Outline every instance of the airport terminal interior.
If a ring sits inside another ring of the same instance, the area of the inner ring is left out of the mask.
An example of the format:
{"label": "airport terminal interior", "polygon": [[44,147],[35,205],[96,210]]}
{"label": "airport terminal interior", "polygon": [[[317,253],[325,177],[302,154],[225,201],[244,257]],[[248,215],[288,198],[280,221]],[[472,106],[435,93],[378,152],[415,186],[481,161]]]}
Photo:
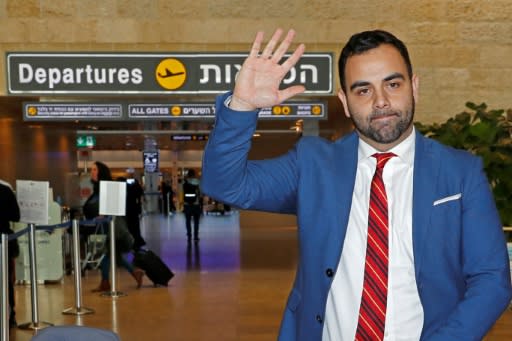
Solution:
{"label": "airport terminal interior", "polygon": [[[213,120],[178,120],[135,122],[120,122],[79,120],[36,122],[22,120],[23,102],[43,101],[43,97],[0,97],[0,105],[6,109],[0,112],[2,141],[0,152],[10,162],[2,163],[2,172],[9,179],[23,179],[49,182],[54,200],[67,210],[79,207],[90,193],[89,172],[93,161],[100,160],[110,165],[114,177],[135,178],[146,185],[147,204],[141,219],[143,237],[148,241],[146,247],[159,255],[176,274],[167,287],[156,287],[145,277],[143,287],[137,289],[131,276],[123,269],[118,269],[118,289],[127,296],[114,298],[91,292],[100,282],[100,271],[94,268],[85,270],[81,277],[83,307],[92,308],[93,313],[76,316],[63,314],[64,310],[76,306],[74,275],[62,268],[55,278],[39,279],[38,284],[38,325],[36,329],[11,328],[10,339],[16,341],[28,341],[36,331],[50,325],[80,325],[113,330],[125,341],[139,341],[144,339],[253,341],[276,340],[284,306],[294,278],[297,255],[296,222],[294,217],[263,213],[234,210],[216,215],[216,203],[207,202],[209,208],[201,218],[199,243],[187,243],[183,214],[180,209],[180,185],[188,169],[195,169],[200,175],[202,152]],[[324,96],[329,112],[327,119],[311,121],[299,119],[259,122],[250,157],[267,158],[281,154],[293,146],[300,136],[311,134],[334,140],[351,129],[336,96]],[[26,260],[15,289],[17,300],[17,324],[30,324],[33,319],[32,289],[27,273]],[[512,310],[508,309],[489,333],[485,340],[508,340],[512,338]],[[166,180],[176,193],[175,201],[179,209],[172,215],[162,214],[159,185]],[[158,152],[158,172],[150,174],[144,170],[143,155],[148,150]],[[94,146],[77,146],[78,139],[86,136],[94,140]],[[185,103],[192,98],[184,96],[180,99]]]}
{"label": "airport terminal interior", "polygon": [[[117,289],[127,296],[114,298],[91,292],[98,284],[100,279],[99,270],[87,270],[82,278],[82,307],[93,309],[95,313],[78,316],[61,314],[63,310],[75,307],[74,275],[66,275],[60,280],[38,285],[39,305],[39,320],[43,327],[45,322],[60,325],[76,324],[114,330],[125,341],[155,340],[204,341],[267,341],[276,340],[282,311],[294,277],[297,253],[295,222],[293,217],[245,211],[233,211],[225,215],[206,215],[201,218],[199,243],[187,243],[183,214],[179,213],[169,216],[158,214],[145,215],[142,220],[142,230],[148,248],[158,253],[175,274],[167,287],[153,287],[152,282],[145,278],[142,287],[138,290],[132,277],[122,268],[117,268],[118,280]],[[30,285],[17,285],[17,319],[20,324],[32,321]],[[507,310],[486,337],[486,341],[502,341],[511,340],[512,310]],[[15,329],[11,331],[11,340],[28,341],[34,332],[30,330]]]}
{"label": "airport terminal interior", "polygon": [[[291,47],[306,43],[306,54],[286,77],[286,85],[305,84],[307,92],[274,109],[258,121],[249,157],[253,159],[273,158],[289,150],[303,136],[319,136],[332,141],[354,129],[339,100],[337,60],[341,46],[357,31],[380,28],[392,31],[406,42],[421,85],[414,120],[423,123],[441,122],[466,109],[465,102],[488,103],[490,108],[510,108],[510,90],[512,86],[512,7],[509,0],[491,1],[446,0],[426,1],[403,0],[387,1],[288,1],[270,0],[246,2],[227,0],[0,0],[0,79],[0,164],[0,178],[14,187],[32,182],[48,185],[48,224],[54,227],[80,215],[80,209],[91,192],[91,168],[96,160],[110,167],[114,179],[138,180],[144,187],[144,203],[140,221],[146,248],[156,253],[175,274],[166,286],[156,286],[144,275],[141,289],[126,270],[118,266],[116,288],[122,295],[112,297],[93,292],[102,278],[88,240],[81,244],[79,277],[72,267],[72,236],[62,228],[36,232],[37,282],[31,281],[29,242],[26,234],[20,239],[21,253],[16,262],[16,326],[7,331],[10,341],[28,341],[47,326],[79,325],[115,331],[122,341],[168,340],[177,341],[276,341],[281,318],[294,279],[298,257],[297,224],[295,216],[241,210],[205,197],[198,242],[187,240],[183,207],[183,179],[191,168],[201,175],[203,151],[214,123],[213,108],[216,96],[232,89],[238,72],[257,31],[266,30],[265,40],[278,27],[295,29],[298,37]],[[510,305],[487,335],[485,341],[512,341],[512,309]],[[166,213],[162,189],[165,182],[175,194],[168,197],[177,208]],[[91,313],[63,314],[65,310],[77,308],[77,301]],[[13,224],[17,232],[25,228],[26,223]],[[81,291],[76,291],[78,277]]]}
{"label": "airport terminal interior", "polygon": [[[179,213],[169,216],[158,214],[145,215],[142,220],[142,229],[148,248],[159,254],[175,274],[167,287],[155,287],[146,277],[141,288],[137,290],[134,279],[123,269],[117,269],[118,277],[117,289],[127,295],[119,298],[104,297],[90,291],[99,284],[99,270],[86,270],[82,280],[82,307],[93,309],[94,313],[80,316],[64,315],[62,311],[75,305],[73,275],[65,275],[61,280],[38,286],[39,304],[39,321],[60,325],[77,324],[115,330],[123,341],[163,339],[170,340],[275,340],[282,309],[294,275],[296,254],[295,230],[292,217],[261,214],[233,211],[224,215],[206,215],[201,218],[200,242],[187,244],[183,214]],[[30,285],[17,285],[16,289],[17,299],[17,318],[19,325],[31,321],[30,300]],[[11,333],[11,340],[28,341],[32,335],[31,330],[13,329]],[[280,222],[279,226],[268,226],[269,221]]]}

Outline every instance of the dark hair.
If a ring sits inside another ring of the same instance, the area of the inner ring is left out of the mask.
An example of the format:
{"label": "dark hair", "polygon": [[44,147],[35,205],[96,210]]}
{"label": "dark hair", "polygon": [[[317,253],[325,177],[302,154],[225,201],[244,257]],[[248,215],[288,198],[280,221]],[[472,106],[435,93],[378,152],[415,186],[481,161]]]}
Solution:
{"label": "dark hair", "polygon": [[352,56],[362,54],[367,51],[378,47],[383,44],[389,44],[396,48],[403,58],[406,64],[409,78],[412,78],[412,67],[409,55],[405,44],[391,33],[381,30],[374,30],[372,31],[366,31],[355,34],[351,37],[342,50],[338,63],[338,67],[340,84],[344,92],[346,92],[345,75],[345,68],[348,58]]}
{"label": "dark hair", "polygon": [[196,175],[196,174],[194,169],[189,169],[187,173],[187,177],[195,177]]}
{"label": "dark hair", "polygon": [[111,173],[110,170],[107,165],[99,161],[96,161],[95,164],[97,166],[98,170],[98,182],[103,180],[106,181],[111,181],[112,179]]}

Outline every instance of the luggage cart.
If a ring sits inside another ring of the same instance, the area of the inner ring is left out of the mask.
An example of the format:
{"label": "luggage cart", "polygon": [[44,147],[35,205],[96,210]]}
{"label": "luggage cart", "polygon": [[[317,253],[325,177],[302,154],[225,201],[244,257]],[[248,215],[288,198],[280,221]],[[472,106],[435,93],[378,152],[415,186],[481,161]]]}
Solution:
{"label": "luggage cart", "polygon": [[84,258],[81,262],[82,273],[89,267],[93,269],[97,269],[105,255],[107,245],[107,235],[104,230],[102,223],[96,225],[93,233],[88,235],[85,240],[85,254]]}

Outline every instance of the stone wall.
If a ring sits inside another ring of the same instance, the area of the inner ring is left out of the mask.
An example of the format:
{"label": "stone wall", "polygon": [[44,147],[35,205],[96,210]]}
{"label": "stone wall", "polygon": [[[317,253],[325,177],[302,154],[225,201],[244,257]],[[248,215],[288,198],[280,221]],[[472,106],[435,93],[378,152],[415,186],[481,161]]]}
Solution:
{"label": "stone wall", "polygon": [[[297,41],[306,43],[307,51],[331,51],[338,55],[340,48],[352,33],[363,30],[381,28],[393,32],[408,45],[415,70],[420,78],[420,103],[417,109],[417,119],[426,122],[441,120],[463,110],[465,101],[486,102],[493,108],[511,108],[510,94],[512,87],[512,2],[508,0],[479,1],[459,0],[397,0],[391,1],[303,0],[285,1],[271,0],[249,1],[214,0],[0,0],[0,48],[2,64],[0,75],[5,80],[5,51],[164,51],[168,52],[191,51],[247,51],[257,30],[273,31],[276,27],[295,28],[298,32]],[[0,86],[0,94],[6,94],[6,86],[4,82]]]}

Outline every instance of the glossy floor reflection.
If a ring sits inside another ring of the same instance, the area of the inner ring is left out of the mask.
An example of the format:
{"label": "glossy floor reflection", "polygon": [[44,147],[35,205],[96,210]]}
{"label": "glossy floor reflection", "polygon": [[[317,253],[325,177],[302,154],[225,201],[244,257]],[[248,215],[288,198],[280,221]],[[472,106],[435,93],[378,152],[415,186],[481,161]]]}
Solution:
{"label": "glossy floor reflection", "polygon": [[[200,243],[187,245],[183,214],[167,217],[156,215],[145,216],[143,220],[143,234],[148,244],[148,248],[159,254],[176,274],[167,287],[154,288],[146,278],[142,288],[137,290],[134,281],[126,271],[118,269],[118,289],[128,296],[113,299],[90,292],[99,283],[99,271],[89,270],[82,279],[82,306],[94,309],[94,314],[79,316],[61,314],[64,309],[75,306],[73,276],[65,276],[61,282],[38,285],[39,304],[38,320],[58,325],[75,324],[111,329],[117,332],[123,341],[168,340],[178,341],[217,340],[265,341],[276,340],[281,314],[294,277],[297,255],[294,222],[291,217],[249,212],[227,216],[204,216],[201,222]],[[17,295],[17,317],[19,323],[32,321],[29,286],[17,285],[16,289]],[[512,340],[512,311],[507,311],[490,333],[486,340]],[[11,331],[10,339],[16,341],[28,341],[32,336],[32,331],[16,329]]]}

